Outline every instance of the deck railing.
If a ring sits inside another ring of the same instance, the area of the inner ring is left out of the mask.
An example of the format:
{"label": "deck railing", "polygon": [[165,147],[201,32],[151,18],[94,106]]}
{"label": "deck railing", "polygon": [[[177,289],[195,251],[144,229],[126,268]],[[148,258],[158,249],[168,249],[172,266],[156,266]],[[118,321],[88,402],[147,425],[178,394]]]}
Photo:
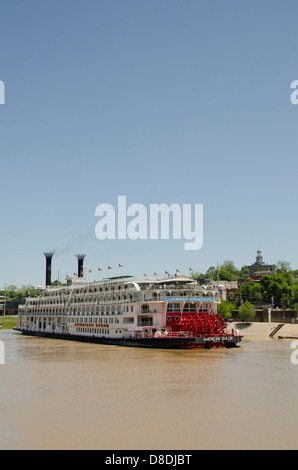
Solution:
{"label": "deck railing", "polygon": [[140,331],[141,332],[136,332],[131,336],[134,338],[174,338],[189,337],[187,338],[193,337],[193,333],[192,331],[168,332],[159,332],[159,331],[154,333],[150,332]]}

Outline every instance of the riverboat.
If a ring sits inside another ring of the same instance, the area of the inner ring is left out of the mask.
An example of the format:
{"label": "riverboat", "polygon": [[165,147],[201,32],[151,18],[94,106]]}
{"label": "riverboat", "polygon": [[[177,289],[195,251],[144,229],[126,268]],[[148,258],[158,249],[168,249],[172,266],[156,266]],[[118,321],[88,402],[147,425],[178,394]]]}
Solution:
{"label": "riverboat", "polygon": [[226,322],[217,312],[217,306],[220,301],[220,293],[216,287],[199,285],[197,281],[185,276],[176,275],[163,278],[137,278],[130,276],[122,276],[88,283],[82,278],[68,278],[66,286],[55,287],[51,286],[42,290],[40,297],[27,297],[25,304],[19,306],[17,330],[25,335],[31,335],[112,345],[139,347],[171,349],[225,347],[229,348],[237,346],[242,339],[238,331],[228,331]]}

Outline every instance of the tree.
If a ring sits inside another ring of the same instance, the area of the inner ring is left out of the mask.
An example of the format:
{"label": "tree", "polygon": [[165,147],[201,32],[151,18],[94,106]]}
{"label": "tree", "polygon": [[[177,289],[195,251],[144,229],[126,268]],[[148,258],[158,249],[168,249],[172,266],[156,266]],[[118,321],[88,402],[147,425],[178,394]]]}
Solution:
{"label": "tree", "polygon": [[236,309],[235,308],[234,304],[231,303],[226,301],[222,301],[217,307],[217,311],[219,315],[220,315],[225,319],[229,318],[231,315],[232,310]]}
{"label": "tree", "polygon": [[263,300],[262,299],[261,287],[259,283],[255,283],[251,278],[246,282],[244,283],[240,286],[238,291],[241,296],[242,301],[243,300],[247,300],[253,303],[259,303]]}
{"label": "tree", "polygon": [[4,291],[0,291],[0,295],[2,295],[15,300],[15,299],[19,300],[30,296],[31,297],[41,296],[41,291],[33,286],[31,285],[23,285],[22,288],[16,288],[18,287],[11,285],[13,286],[9,286],[9,290]]}
{"label": "tree", "polygon": [[279,273],[289,272],[291,269],[291,263],[290,263],[286,261],[279,260],[277,263],[276,267],[276,271]]}
{"label": "tree", "polygon": [[233,261],[229,260],[225,260],[221,266],[219,268],[219,277],[221,280],[232,281],[237,280],[239,277],[239,271],[234,265]]}
{"label": "tree", "polygon": [[255,314],[255,310],[253,305],[250,302],[246,301],[239,309],[239,317],[243,320],[248,321],[254,318]]}
{"label": "tree", "polygon": [[291,305],[293,301],[295,296],[294,283],[293,279],[290,273],[285,272],[283,273],[275,273],[268,275],[263,276],[260,281],[262,296],[264,302],[271,303],[273,297],[275,305],[279,305],[281,307],[286,305],[289,306]]}
{"label": "tree", "polygon": [[214,280],[216,280],[218,276],[218,272],[216,268],[213,266],[211,266],[211,268],[210,266],[206,272],[206,278]]}
{"label": "tree", "polygon": [[294,303],[298,303],[298,281],[294,281],[294,297],[293,301]]}
{"label": "tree", "polygon": [[51,286],[61,286],[59,287],[63,286],[66,286],[66,283],[63,283],[57,279],[58,280],[55,280],[51,282]]}
{"label": "tree", "polygon": [[240,279],[244,279],[245,281],[249,281],[251,279],[250,276],[250,271],[248,267],[248,266],[245,265],[244,267],[243,265],[239,273],[240,277]]}
{"label": "tree", "polygon": [[[197,272],[193,272],[190,277],[195,280],[202,280],[202,279],[204,280],[206,276],[205,274]],[[60,284],[61,286],[61,283]]]}

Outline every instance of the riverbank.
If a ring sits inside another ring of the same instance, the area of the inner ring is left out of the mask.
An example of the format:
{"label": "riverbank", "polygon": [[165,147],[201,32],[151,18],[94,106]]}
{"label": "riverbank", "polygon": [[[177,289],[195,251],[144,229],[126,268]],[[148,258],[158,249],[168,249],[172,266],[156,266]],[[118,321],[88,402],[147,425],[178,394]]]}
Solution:
{"label": "riverbank", "polygon": [[[241,335],[243,335],[244,339],[248,340],[273,339],[269,336],[277,326],[282,324],[273,322],[269,323],[265,322],[254,322],[248,323],[235,321],[227,324],[228,328],[228,331],[235,330],[239,330]],[[274,335],[273,338],[277,339],[282,338],[298,339],[298,324],[285,323]],[[7,329],[9,330],[17,325],[17,316],[0,316],[1,328],[3,330]]]}
{"label": "riverbank", "polygon": [[270,335],[278,325],[282,325],[280,329],[275,333],[273,337],[274,339],[283,338],[298,338],[298,324],[293,324],[287,323],[283,324],[279,323],[254,322],[248,323],[237,322],[233,322],[228,324],[228,329],[238,329],[241,335],[243,335],[244,339],[248,340],[273,339]]}
{"label": "riverbank", "polygon": [[6,316],[1,316],[0,319],[1,329],[11,329],[15,326],[17,325],[17,316],[12,316],[4,315]]}

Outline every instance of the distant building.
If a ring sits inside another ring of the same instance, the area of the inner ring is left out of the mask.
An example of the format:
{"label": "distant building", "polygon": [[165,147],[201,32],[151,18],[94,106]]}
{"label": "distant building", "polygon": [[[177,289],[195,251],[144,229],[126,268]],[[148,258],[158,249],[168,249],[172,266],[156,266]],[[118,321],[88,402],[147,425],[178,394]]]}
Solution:
{"label": "distant building", "polygon": [[275,271],[275,266],[272,264],[266,264],[263,260],[263,258],[259,249],[257,252],[256,260],[252,265],[248,266],[251,275],[258,272],[258,273],[262,273],[262,275],[271,273]]}
{"label": "distant building", "polygon": [[254,280],[255,282],[259,282],[261,278],[265,275],[271,274],[272,273],[273,275],[273,271],[269,270],[264,270],[266,271],[257,271],[253,272],[250,274],[250,278]]}
{"label": "distant building", "polygon": [[18,306],[25,303],[25,299],[10,299],[3,296],[0,296],[0,316],[7,315],[17,315],[18,313]]}

